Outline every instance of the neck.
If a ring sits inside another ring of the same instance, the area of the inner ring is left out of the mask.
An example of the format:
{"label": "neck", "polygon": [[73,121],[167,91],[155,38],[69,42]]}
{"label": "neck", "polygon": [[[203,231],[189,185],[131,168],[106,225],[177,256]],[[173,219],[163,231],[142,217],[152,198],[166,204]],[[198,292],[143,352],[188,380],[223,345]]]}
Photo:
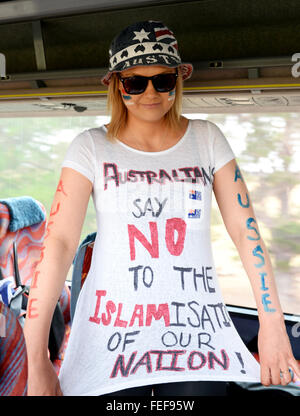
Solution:
{"label": "neck", "polygon": [[181,117],[181,126],[178,131],[174,131],[168,128],[164,119],[156,122],[149,122],[142,120],[138,120],[130,118],[128,119],[125,127],[118,135],[118,139],[130,146],[143,151],[159,151],[164,150],[172,146],[183,136],[188,124],[188,119]]}
{"label": "neck", "polygon": [[[169,129],[166,124],[165,119],[162,119],[156,122],[150,122],[142,120],[138,120],[130,118],[128,118],[128,121],[124,130],[124,133],[131,136],[133,140],[134,139],[140,143],[146,145],[151,143],[153,145],[161,143],[169,132]],[[129,139],[131,137],[126,137]]]}

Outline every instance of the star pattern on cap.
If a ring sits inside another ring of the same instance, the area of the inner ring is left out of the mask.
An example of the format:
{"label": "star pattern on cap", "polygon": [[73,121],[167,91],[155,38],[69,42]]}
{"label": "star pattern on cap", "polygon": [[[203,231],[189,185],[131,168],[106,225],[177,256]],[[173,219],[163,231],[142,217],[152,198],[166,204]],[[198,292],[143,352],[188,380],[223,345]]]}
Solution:
{"label": "star pattern on cap", "polygon": [[135,37],[134,36],[133,40],[139,40],[137,41],[142,42],[145,38],[145,40],[149,40],[149,39],[148,35],[152,32],[146,32],[143,28],[142,30],[138,32],[139,31],[134,31]]}

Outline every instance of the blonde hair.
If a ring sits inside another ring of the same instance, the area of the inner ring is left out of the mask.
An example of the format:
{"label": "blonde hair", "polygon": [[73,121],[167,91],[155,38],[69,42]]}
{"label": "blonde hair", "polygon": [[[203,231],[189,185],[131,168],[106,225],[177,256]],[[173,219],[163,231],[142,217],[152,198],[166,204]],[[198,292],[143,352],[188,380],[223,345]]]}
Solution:
{"label": "blonde hair", "polygon": [[[120,130],[124,128],[127,122],[128,111],[122,99],[119,88],[119,79],[117,74],[113,72],[108,88],[107,107],[110,114],[111,118],[108,128],[107,135],[108,140],[113,141],[117,137]],[[172,130],[176,130],[180,128],[180,123],[182,104],[182,100],[183,82],[179,67],[178,69],[178,75],[176,83],[176,92],[174,102],[168,113],[164,116],[167,127]]]}

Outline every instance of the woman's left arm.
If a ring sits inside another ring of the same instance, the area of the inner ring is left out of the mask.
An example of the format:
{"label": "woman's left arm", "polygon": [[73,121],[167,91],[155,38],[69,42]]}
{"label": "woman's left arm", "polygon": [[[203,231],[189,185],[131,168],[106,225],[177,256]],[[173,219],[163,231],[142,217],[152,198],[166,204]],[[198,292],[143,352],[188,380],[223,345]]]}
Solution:
{"label": "woman's left arm", "polygon": [[239,253],[242,262],[251,284],[257,306],[259,322],[258,344],[261,370],[261,381],[263,385],[278,384],[285,385],[291,381],[289,367],[300,380],[300,368],[293,355],[289,339],[287,334],[282,311],[277,291],[271,263],[267,248],[260,234],[258,225],[245,181],[235,159],[233,159],[215,173],[213,187],[214,193],[226,228]]}

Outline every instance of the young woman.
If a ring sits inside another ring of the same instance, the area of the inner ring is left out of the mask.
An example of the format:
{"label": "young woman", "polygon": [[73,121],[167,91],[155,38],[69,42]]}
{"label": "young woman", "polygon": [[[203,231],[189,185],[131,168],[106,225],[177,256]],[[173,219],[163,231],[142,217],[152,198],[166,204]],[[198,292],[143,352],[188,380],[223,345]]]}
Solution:
{"label": "young woman", "polygon": [[[294,358],[286,331],[269,256],[260,233],[246,185],[229,144],[215,124],[202,120],[190,120],[180,115],[182,82],[192,74],[192,65],[181,62],[175,36],[162,22],[147,21],[136,23],[126,28],[113,40],[110,50],[110,68],[102,82],[108,86],[108,97],[112,118],[108,125],[85,131],[73,140],[66,155],[51,210],[43,253],[37,268],[37,285],[31,291],[25,329],[28,357],[29,378],[28,395],[142,395],[161,395],[221,395],[226,393],[226,381],[261,381],[264,385],[289,383],[294,376],[300,377],[299,366]],[[215,194],[227,230],[236,246],[252,286],[257,305],[260,326],[258,339],[260,367],[241,340],[231,321],[221,296],[211,251],[210,232],[211,191]],[[47,356],[48,333],[52,314],[77,248],[90,194],[95,204],[98,228],[90,270],[79,296],[66,355],[58,378]]]}

